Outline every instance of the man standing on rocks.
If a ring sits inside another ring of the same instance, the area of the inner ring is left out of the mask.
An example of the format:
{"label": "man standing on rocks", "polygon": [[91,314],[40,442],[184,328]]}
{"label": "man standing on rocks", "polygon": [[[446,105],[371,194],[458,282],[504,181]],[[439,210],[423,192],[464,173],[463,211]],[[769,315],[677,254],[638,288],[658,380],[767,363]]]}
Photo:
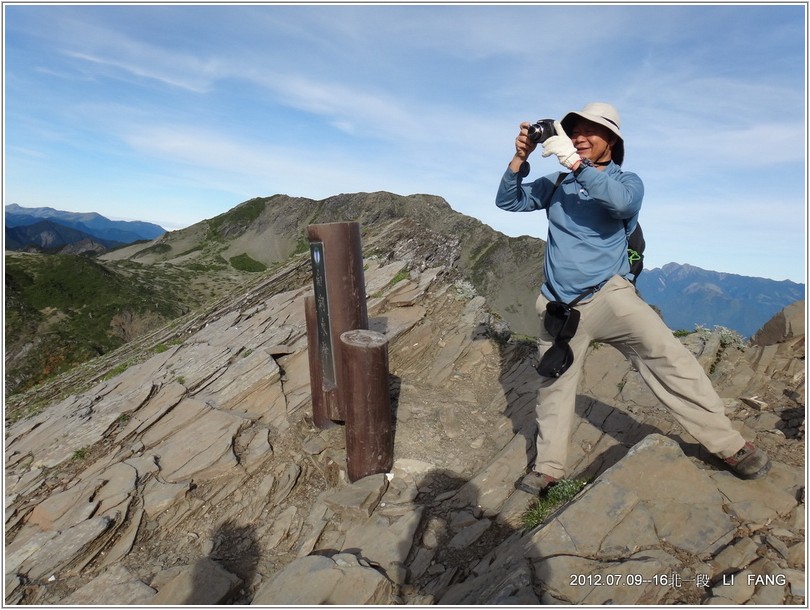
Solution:
{"label": "man standing on rocks", "polygon": [[[544,209],[548,216],[548,234],[544,269],[545,279],[535,306],[540,317],[539,347],[541,360],[540,373],[546,375],[538,391],[536,414],[538,427],[536,462],[520,484],[523,489],[538,494],[564,476],[577,388],[587,347],[594,341],[611,344],[631,359],[646,383],[682,426],[709,451],[719,457],[741,478],[752,479],[766,475],[771,463],[764,451],[745,441],[726,416],[723,403],[695,357],[679,341],[652,308],[636,294],[627,254],[628,238],[638,222],[644,191],[642,180],[634,173],[623,171],[624,145],[618,112],[610,103],[594,102],[554,123],[554,136],[523,122],[515,142],[516,152],[502,178],[496,198],[497,206],[507,211],[524,212]],[[568,171],[566,175],[551,174],[524,185],[523,181],[530,171],[527,158],[541,142],[544,157],[555,156]],[[580,315],[578,326],[558,306],[547,312],[549,301],[569,303],[578,299],[575,309]],[[546,361],[557,356],[568,361],[568,369],[544,370]],[[566,339],[575,325],[574,336]]]}

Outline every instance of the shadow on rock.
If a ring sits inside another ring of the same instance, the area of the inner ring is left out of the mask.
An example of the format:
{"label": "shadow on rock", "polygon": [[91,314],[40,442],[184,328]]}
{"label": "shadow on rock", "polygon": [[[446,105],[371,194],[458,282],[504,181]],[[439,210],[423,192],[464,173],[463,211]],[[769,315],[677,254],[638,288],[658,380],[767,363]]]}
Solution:
{"label": "shadow on rock", "polygon": [[256,575],[257,568],[261,555],[261,551],[254,526],[250,524],[240,526],[229,520],[219,525],[212,535],[212,549],[209,555],[196,563],[192,575],[192,585],[186,605],[231,603],[238,604],[249,603],[249,592]]}
{"label": "shadow on rock", "polygon": [[[706,460],[711,458],[697,444],[685,441],[677,432],[672,431],[669,422],[663,428],[650,423],[643,418],[584,394],[577,394],[575,406],[576,415],[570,437],[568,466],[569,478],[593,479],[623,458],[631,447],[650,434],[663,434],[671,437],[681,445],[685,453]],[[511,419],[513,432],[524,437],[527,458],[526,469],[533,464],[536,454],[536,394],[542,379],[534,369],[538,361],[536,340],[514,335],[504,323],[496,322],[481,326],[479,334],[493,340],[499,348],[501,367],[499,378],[505,397],[505,414]],[[629,363],[633,362],[621,349],[614,348]]]}

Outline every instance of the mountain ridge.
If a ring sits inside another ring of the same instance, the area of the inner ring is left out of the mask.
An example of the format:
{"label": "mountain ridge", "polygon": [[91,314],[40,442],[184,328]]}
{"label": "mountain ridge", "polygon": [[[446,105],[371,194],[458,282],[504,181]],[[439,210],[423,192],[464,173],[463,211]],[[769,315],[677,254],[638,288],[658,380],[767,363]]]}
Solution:
{"label": "mountain ridge", "polygon": [[[224,213],[180,230],[167,232],[150,241],[134,243],[100,255],[92,274],[110,272],[110,277],[143,286],[142,295],[153,301],[152,314],[147,315],[145,302],[131,307],[121,304],[116,312],[100,303],[87,307],[94,317],[93,341],[88,345],[85,337],[61,337],[60,344],[45,348],[42,338],[55,339],[52,328],[66,328],[65,319],[79,328],[80,308],[64,311],[57,300],[53,305],[40,300],[35,307],[25,301],[25,291],[43,275],[43,261],[31,257],[6,256],[7,370],[14,370],[13,392],[43,379],[39,374],[76,363],[95,353],[103,354],[122,340],[131,340],[168,319],[163,297],[151,295],[170,294],[178,302],[173,315],[179,315],[238,289],[264,268],[270,274],[292,256],[309,251],[304,229],[310,224],[352,221],[360,222],[365,239],[395,222],[410,224],[421,240],[404,240],[393,252],[371,252],[387,261],[416,256],[412,250],[417,248],[422,266],[447,266],[465,278],[515,334],[537,336],[535,302],[543,274],[545,241],[530,236],[508,237],[476,219],[457,212],[441,197],[422,194],[403,196],[382,192],[341,194],[318,200],[280,194],[249,199]],[[672,330],[692,330],[698,324],[732,326],[725,318],[674,322],[664,316]],[[59,368],[45,367],[30,358],[43,349],[52,355],[61,354]],[[723,288],[702,285],[712,303],[723,297]],[[639,279],[639,286],[656,277],[657,270],[644,270]],[[695,290],[685,296],[684,310],[695,306]],[[744,333],[750,336],[768,320],[761,313],[753,331]],[[109,324],[106,338],[100,334],[100,325]],[[655,298],[646,298],[650,304],[662,310]],[[780,303],[769,304],[776,312]],[[83,345],[80,356],[74,353]]]}
{"label": "mountain ridge", "polygon": [[44,220],[77,230],[99,239],[126,244],[138,241],[155,239],[167,231],[156,224],[143,221],[122,221],[111,220],[96,212],[73,212],[61,210],[50,207],[41,207],[27,208],[13,203],[6,206],[4,212],[6,228],[12,227],[29,226]]}
{"label": "mountain ridge", "polygon": [[366,193],[340,194],[320,200],[280,195],[250,199],[215,217],[177,231],[170,232],[144,246],[129,246],[104,255],[106,261],[130,259],[145,263],[158,263],[201,261],[218,256],[225,260],[244,254],[268,266],[278,265],[293,253],[309,250],[304,235],[306,225],[350,221],[359,222],[366,232],[394,219],[408,219],[421,225],[432,236],[437,258],[453,256],[461,272],[467,275],[478,291],[487,298],[516,332],[534,334],[535,313],[534,305],[542,275],[545,241],[530,237],[510,238],[476,219],[457,212],[441,197],[421,194],[403,196],[381,191]]}
{"label": "mountain ridge", "polygon": [[753,336],[764,324],[785,307],[805,298],[805,285],[788,280],[776,280],[708,270],[690,264],[668,263],[659,268],[645,269],[638,279],[637,288],[644,299],[659,309],[666,323],[675,330],[682,329],[690,330],[698,326],[722,326],[730,328],[747,337]]}
{"label": "mountain ridge", "polygon": [[31,224],[6,227],[5,232],[5,249],[18,251],[32,248],[46,252],[53,252],[60,251],[67,246],[85,243],[82,250],[99,253],[125,245],[125,243],[95,236],[81,230],[49,220],[40,220]]}
{"label": "mountain ridge", "polygon": [[[535,300],[543,278],[545,240],[531,236],[509,237],[476,219],[457,212],[441,197],[421,194],[402,196],[386,192],[337,194],[322,200],[276,195],[251,199],[216,217],[163,236],[144,249],[126,248],[108,256],[117,259],[136,255],[145,262],[168,262],[198,246],[204,237],[213,235],[230,243],[222,255],[226,258],[244,253],[266,265],[277,264],[292,252],[306,248],[302,235],[307,224],[357,220],[364,226],[372,226],[388,219],[408,217],[460,244],[458,265],[496,312],[506,320],[514,332],[529,335],[536,334]],[[700,325],[729,327],[748,338],[782,308],[804,297],[804,286],[785,280],[780,281],[705,270],[689,265],[668,262],[662,270],[645,268],[636,285],[647,302],[659,309],[672,330],[691,330]],[[655,282],[673,274],[672,284],[677,276],[699,271],[713,281],[694,282],[689,295],[659,289]],[[196,235],[196,239],[180,239],[181,235]],[[182,247],[171,247],[175,240],[181,241]],[[696,300],[698,293],[703,293],[700,301]],[[749,287],[734,286],[742,282]]]}

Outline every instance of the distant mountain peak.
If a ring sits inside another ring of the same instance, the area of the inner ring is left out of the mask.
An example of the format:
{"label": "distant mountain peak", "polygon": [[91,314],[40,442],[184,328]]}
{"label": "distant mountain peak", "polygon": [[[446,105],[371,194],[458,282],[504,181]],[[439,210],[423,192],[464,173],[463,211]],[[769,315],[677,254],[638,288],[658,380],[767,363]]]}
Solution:
{"label": "distant mountain peak", "polygon": [[751,336],[783,308],[806,297],[804,284],[707,270],[691,265],[672,262],[657,268],[645,270],[638,279],[637,286],[643,298],[660,310],[667,325],[674,330],[690,330],[699,325],[707,327],[722,326],[732,329],[747,337]]}
{"label": "distant mountain peak", "polygon": [[[156,224],[139,221],[117,221],[111,220],[96,212],[70,212],[48,207],[27,208],[14,203],[5,206],[6,249],[22,249],[48,240],[49,236],[37,236],[35,227],[43,220],[81,233],[70,238],[62,231],[63,245],[75,243],[90,237],[103,244],[116,245],[132,243],[145,240],[150,241],[164,234],[166,230]],[[19,240],[27,241],[19,247],[15,247]],[[8,232],[17,228],[16,234]]]}

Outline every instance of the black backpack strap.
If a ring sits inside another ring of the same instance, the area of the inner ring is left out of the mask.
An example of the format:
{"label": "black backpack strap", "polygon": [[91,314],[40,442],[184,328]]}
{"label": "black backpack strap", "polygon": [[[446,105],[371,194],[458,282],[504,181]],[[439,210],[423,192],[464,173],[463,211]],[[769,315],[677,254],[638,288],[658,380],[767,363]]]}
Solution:
{"label": "black backpack strap", "polygon": [[[567,304],[570,307],[575,307],[578,303],[591,294],[599,290],[603,286],[605,282],[603,283],[589,288]],[[562,302],[559,296],[549,282],[545,282],[545,284],[549,290],[558,302]]]}
{"label": "black backpack strap", "polygon": [[568,172],[560,172],[557,178],[553,188],[550,192],[544,199],[542,203],[542,208],[547,211],[552,198],[554,194],[564,180],[568,176]]}
{"label": "black backpack strap", "polygon": [[569,307],[573,307],[576,305],[582,300],[593,293],[597,291],[603,284],[591,287],[579,295],[567,305],[571,306]]}
{"label": "black backpack strap", "polygon": [[557,301],[561,302],[561,300],[559,296],[551,285],[547,280],[545,284],[548,288]]}
{"label": "black backpack strap", "polygon": [[625,224],[627,239],[627,248],[628,258],[630,265],[630,272],[633,276],[632,283],[635,284],[643,268],[644,252],[646,245],[640,223],[637,223],[632,233],[627,233],[627,220]]}

